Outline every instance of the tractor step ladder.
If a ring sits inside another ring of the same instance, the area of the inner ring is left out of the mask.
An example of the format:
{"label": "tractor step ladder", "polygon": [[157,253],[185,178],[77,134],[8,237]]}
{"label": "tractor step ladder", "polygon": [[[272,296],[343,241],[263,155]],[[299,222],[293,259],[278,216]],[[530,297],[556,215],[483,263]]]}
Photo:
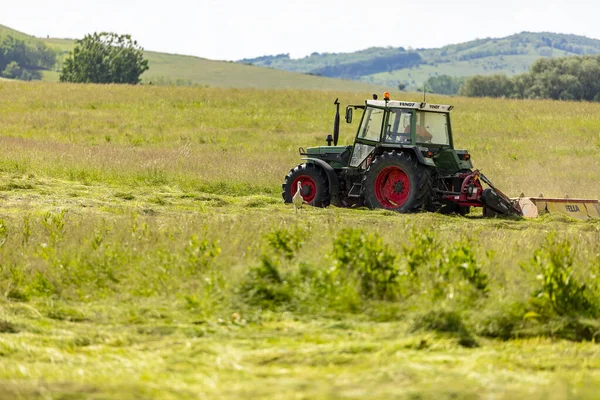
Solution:
{"label": "tractor step ladder", "polygon": [[362,186],[362,184],[358,183],[354,183],[347,195],[349,197],[356,198],[360,197]]}

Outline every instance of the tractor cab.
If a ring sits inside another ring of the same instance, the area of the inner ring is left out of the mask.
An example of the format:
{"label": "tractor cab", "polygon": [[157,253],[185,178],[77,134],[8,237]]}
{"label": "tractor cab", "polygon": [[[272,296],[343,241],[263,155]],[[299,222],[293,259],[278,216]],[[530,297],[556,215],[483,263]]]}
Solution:
{"label": "tractor cab", "polygon": [[[357,134],[356,140],[362,142],[383,143],[405,145],[419,145],[441,147],[453,147],[449,114],[453,106],[410,102],[368,100],[365,106],[348,106],[347,110],[354,108],[365,108]],[[352,115],[352,111],[347,111],[347,115]],[[350,123],[352,117],[345,119]]]}
{"label": "tractor cab", "polygon": [[406,150],[412,150],[422,164],[440,169],[443,173],[452,174],[458,171],[472,168],[469,154],[464,150],[454,150],[450,112],[454,107],[450,105],[430,104],[423,102],[413,102],[389,100],[389,96],[386,92],[384,100],[367,100],[364,105],[349,105],[346,109],[346,122],[351,124],[353,117],[353,110],[362,109],[363,113],[358,127],[353,150],[349,156],[348,167],[366,169],[369,159],[391,149]]}

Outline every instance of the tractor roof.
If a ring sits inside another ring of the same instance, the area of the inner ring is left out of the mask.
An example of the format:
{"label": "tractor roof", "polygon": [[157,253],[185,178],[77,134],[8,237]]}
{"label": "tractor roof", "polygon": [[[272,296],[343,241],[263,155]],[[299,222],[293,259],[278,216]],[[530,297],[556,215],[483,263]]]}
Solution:
{"label": "tractor roof", "polygon": [[387,101],[383,100],[367,100],[366,103],[368,105],[377,107],[418,109],[419,110],[440,112],[449,113],[454,107],[450,105],[430,104],[423,102],[411,102],[392,100]]}

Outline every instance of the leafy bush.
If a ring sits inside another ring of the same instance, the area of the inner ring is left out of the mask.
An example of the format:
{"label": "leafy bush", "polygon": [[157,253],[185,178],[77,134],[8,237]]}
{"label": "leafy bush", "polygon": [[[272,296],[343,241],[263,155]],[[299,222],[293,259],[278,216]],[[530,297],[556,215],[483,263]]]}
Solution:
{"label": "leafy bush", "polygon": [[306,234],[305,230],[296,226],[294,229],[274,229],[266,235],[267,242],[271,250],[291,261],[295,256],[297,251],[302,247],[304,243],[303,241]]}
{"label": "leafy bush", "polygon": [[594,318],[599,316],[599,304],[597,296],[585,283],[580,283],[575,275],[573,266],[575,254],[568,240],[558,240],[555,234],[550,234],[546,238],[541,248],[535,251],[532,259],[526,268],[533,270],[537,275],[540,285],[532,294],[531,302],[537,312],[546,317],[559,316],[566,316],[570,317],[581,316]]}
{"label": "leafy bush", "polygon": [[258,266],[250,268],[242,282],[239,291],[247,304],[254,305],[269,309],[276,309],[284,306],[291,307],[291,303],[295,298],[298,287],[305,285],[304,296],[310,296],[310,284],[306,285],[305,280],[312,280],[312,276],[301,268],[288,268],[289,272],[281,272],[283,263],[289,263],[294,259],[298,250],[302,247],[305,234],[304,229],[297,226],[292,228],[277,228],[272,230],[265,235],[265,248]]}
{"label": "leafy bush", "polygon": [[367,234],[360,229],[343,229],[334,240],[332,255],[335,261],[335,271],[346,279],[356,278],[359,282],[360,293],[363,297],[373,299],[392,299],[397,298],[398,292],[399,270],[395,262],[397,255],[388,245],[384,244],[382,238],[375,234]]}
{"label": "leafy bush", "polygon": [[446,261],[449,269],[455,268],[459,275],[475,289],[483,293],[488,292],[488,284],[489,278],[477,265],[475,257],[471,248],[467,243],[457,244],[448,251]]}
{"label": "leafy bush", "polygon": [[467,299],[487,293],[488,289],[488,277],[477,264],[475,256],[469,244],[465,242],[459,242],[447,247],[437,241],[434,233],[430,231],[413,231],[411,244],[403,248],[404,261],[406,266],[406,274],[409,278],[409,290],[416,294],[431,293],[434,299],[446,298],[453,299],[460,293]]}
{"label": "leafy bush", "polygon": [[267,255],[263,255],[259,265],[250,269],[242,283],[240,288],[240,292],[249,305],[260,306],[269,309],[273,309],[281,306],[289,302],[293,299],[293,287],[283,278],[278,261]]}

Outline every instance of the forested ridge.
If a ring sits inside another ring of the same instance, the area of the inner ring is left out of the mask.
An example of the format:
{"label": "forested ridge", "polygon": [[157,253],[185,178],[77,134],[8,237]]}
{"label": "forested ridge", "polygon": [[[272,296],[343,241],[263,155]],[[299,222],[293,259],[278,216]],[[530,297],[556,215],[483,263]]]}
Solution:
{"label": "forested ridge", "polygon": [[507,37],[478,39],[467,42],[449,45],[438,48],[373,47],[355,52],[339,53],[322,53],[316,52],[301,58],[292,59],[288,53],[244,59],[238,62],[259,66],[325,76],[359,80],[394,87],[400,86],[409,90],[420,90],[428,79],[446,75],[457,80],[452,82],[445,79],[436,83],[448,88],[471,76],[503,74],[509,76],[527,73],[538,58],[557,58],[600,54],[600,40],[577,35],[546,32],[522,32]]}

